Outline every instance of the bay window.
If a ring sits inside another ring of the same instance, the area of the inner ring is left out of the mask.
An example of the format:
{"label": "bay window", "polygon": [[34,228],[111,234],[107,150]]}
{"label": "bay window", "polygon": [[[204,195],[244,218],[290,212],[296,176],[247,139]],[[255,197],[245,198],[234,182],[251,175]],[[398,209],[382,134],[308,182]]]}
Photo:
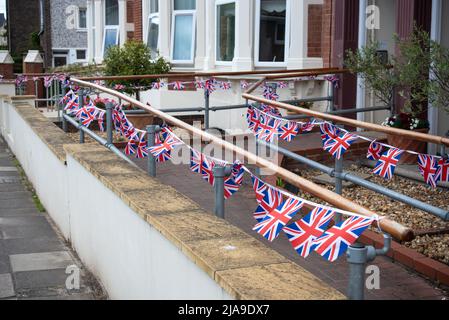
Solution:
{"label": "bay window", "polygon": [[288,51],[289,33],[288,25],[289,24],[287,12],[289,0],[257,0],[256,15],[256,64],[260,66],[268,66],[285,65]]}
{"label": "bay window", "polygon": [[118,0],[105,0],[105,24],[103,38],[103,56],[105,56],[108,49],[112,46],[118,45],[119,41],[119,9]]}
{"label": "bay window", "polygon": [[160,24],[159,15],[159,5],[158,0],[151,0],[149,3],[150,7],[149,9],[149,13],[147,35],[147,44],[151,51],[151,55],[154,60],[157,57],[159,37],[159,22]]}
{"label": "bay window", "polygon": [[235,8],[236,10],[235,1],[223,0],[219,0],[216,4],[216,61],[220,63],[221,62],[230,62],[234,59],[235,39],[235,17],[236,15]]}
{"label": "bay window", "polygon": [[171,48],[171,58],[173,63],[186,64],[192,64],[194,60],[196,16],[196,0],[173,0],[173,8],[172,25]]}

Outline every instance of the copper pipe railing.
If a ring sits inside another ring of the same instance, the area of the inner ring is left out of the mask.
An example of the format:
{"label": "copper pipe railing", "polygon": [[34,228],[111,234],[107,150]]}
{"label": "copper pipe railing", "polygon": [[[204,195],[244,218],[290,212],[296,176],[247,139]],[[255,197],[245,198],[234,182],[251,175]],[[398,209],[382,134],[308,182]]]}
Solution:
{"label": "copper pipe railing", "polygon": [[298,74],[305,75],[314,74],[318,72],[325,72],[321,74],[328,74],[336,72],[341,69],[335,68],[312,68],[310,69],[284,70],[268,70],[246,71],[239,71],[217,72],[188,72],[184,73],[180,72],[176,73],[161,74],[149,75],[139,75],[117,76],[110,76],[88,77],[80,77],[79,80],[87,81],[106,80],[122,80],[145,79],[171,78],[184,77],[207,77],[230,76],[258,75],[271,75],[294,74]]}
{"label": "copper pipe railing", "polygon": [[[173,125],[198,136],[242,157],[246,161],[254,164],[262,168],[268,169],[274,172],[288,182],[304,191],[317,197],[338,208],[370,217],[378,216],[376,213],[333,192],[299,176],[265,159],[259,157],[241,148],[190,125],[178,119],[126,95],[105,87],[75,78],[71,78],[72,82],[82,87],[90,87],[119,98],[147,111]],[[379,227],[400,241],[408,241],[414,238],[412,230],[388,218],[384,217],[379,222]]]}
{"label": "copper pipe railing", "polygon": [[331,121],[345,125],[356,127],[392,135],[400,136],[411,139],[441,145],[449,146],[449,138],[411,131],[383,126],[334,115],[306,109],[287,104],[266,99],[262,97],[251,95],[251,91],[247,90],[242,96],[246,99],[277,107],[283,109],[299,113],[316,118]]}

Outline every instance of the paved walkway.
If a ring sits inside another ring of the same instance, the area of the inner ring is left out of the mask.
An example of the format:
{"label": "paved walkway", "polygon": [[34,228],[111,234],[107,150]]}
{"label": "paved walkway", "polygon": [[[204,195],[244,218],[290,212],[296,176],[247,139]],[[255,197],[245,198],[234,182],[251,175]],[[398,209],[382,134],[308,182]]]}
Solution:
{"label": "paved walkway", "polygon": [[[330,263],[314,253],[306,259],[300,258],[292,248],[286,237],[282,235],[271,244],[252,230],[255,223],[252,214],[256,207],[256,202],[248,176],[242,189],[226,202],[226,220],[258,239],[284,256],[300,265],[336,289],[345,294],[348,282],[348,266],[344,257],[340,258],[336,263]],[[381,275],[381,290],[371,290],[366,292],[366,298],[370,300],[397,300],[432,299],[439,300],[447,298],[446,294],[418,275],[410,272],[400,265],[393,263],[388,257],[378,257],[373,264],[379,266]],[[173,187],[188,197],[194,200],[208,212],[213,212],[214,206],[213,190],[211,186],[202,180],[199,175],[191,173],[187,165],[174,165],[169,162],[164,164],[158,164],[157,177],[164,183]],[[146,169],[147,160],[135,160],[141,168]]]}
{"label": "paved walkway", "polygon": [[[14,165],[13,159],[4,142],[0,139],[0,299],[94,299],[93,290],[86,283],[91,283],[91,277],[86,275],[81,265],[64,243],[50,223],[45,213],[40,213],[37,209],[32,197],[32,193],[26,189],[17,169]],[[66,285],[67,276],[66,271],[67,266],[77,266],[80,271],[80,290],[67,290]]]}

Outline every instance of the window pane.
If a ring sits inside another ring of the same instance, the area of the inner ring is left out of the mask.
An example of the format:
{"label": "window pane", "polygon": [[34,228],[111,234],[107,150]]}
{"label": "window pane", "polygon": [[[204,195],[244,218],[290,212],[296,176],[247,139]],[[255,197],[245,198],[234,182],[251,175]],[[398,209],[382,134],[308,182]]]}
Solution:
{"label": "window pane", "polygon": [[158,45],[159,27],[159,17],[154,17],[149,19],[149,26],[147,43],[149,48],[151,49],[151,54],[152,58],[156,58],[157,56]]}
{"label": "window pane", "polygon": [[175,17],[174,36],[174,43],[173,56],[174,60],[192,60],[193,58],[191,55],[192,48],[193,20],[193,15],[178,15]]}
{"label": "window pane", "polygon": [[86,19],[87,15],[86,17],[87,12],[86,8],[79,8],[79,28],[86,28],[87,26]]}
{"label": "window pane", "polygon": [[235,37],[235,3],[231,3],[218,6],[218,37],[217,60],[220,61],[232,61],[234,57]]}
{"label": "window pane", "polygon": [[119,17],[118,0],[106,0],[106,25],[119,25]]}
{"label": "window pane", "polygon": [[174,0],[174,10],[195,10],[196,8],[196,0]]}
{"label": "window pane", "polygon": [[77,60],[85,60],[86,58],[86,50],[77,50],[76,53]]}
{"label": "window pane", "polygon": [[104,56],[106,53],[108,48],[112,46],[117,45],[117,40],[118,30],[116,29],[106,29],[105,31],[104,50]]}
{"label": "window pane", "polygon": [[150,13],[158,13],[159,11],[158,5],[158,3],[159,5],[158,0],[150,0]]}
{"label": "window pane", "polygon": [[54,67],[59,67],[68,65],[67,64],[67,57],[59,56],[55,56],[54,59]]}
{"label": "window pane", "polygon": [[262,62],[284,62],[285,48],[286,12],[286,0],[261,0],[260,25],[259,59]]}

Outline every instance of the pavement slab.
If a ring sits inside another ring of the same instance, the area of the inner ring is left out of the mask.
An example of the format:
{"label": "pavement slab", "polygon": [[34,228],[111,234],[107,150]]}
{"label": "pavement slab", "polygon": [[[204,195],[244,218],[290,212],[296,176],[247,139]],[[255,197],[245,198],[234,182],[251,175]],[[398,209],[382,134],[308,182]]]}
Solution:
{"label": "pavement slab", "polygon": [[11,274],[0,274],[0,299],[10,298],[15,296],[15,293],[12,279]]}
{"label": "pavement slab", "polygon": [[13,272],[37,271],[46,270],[51,270],[63,268],[66,268],[74,263],[70,255],[67,251],[60,251],[58,252],[48,252],[38,253],[22,254],[10,255],[11,264]]}

